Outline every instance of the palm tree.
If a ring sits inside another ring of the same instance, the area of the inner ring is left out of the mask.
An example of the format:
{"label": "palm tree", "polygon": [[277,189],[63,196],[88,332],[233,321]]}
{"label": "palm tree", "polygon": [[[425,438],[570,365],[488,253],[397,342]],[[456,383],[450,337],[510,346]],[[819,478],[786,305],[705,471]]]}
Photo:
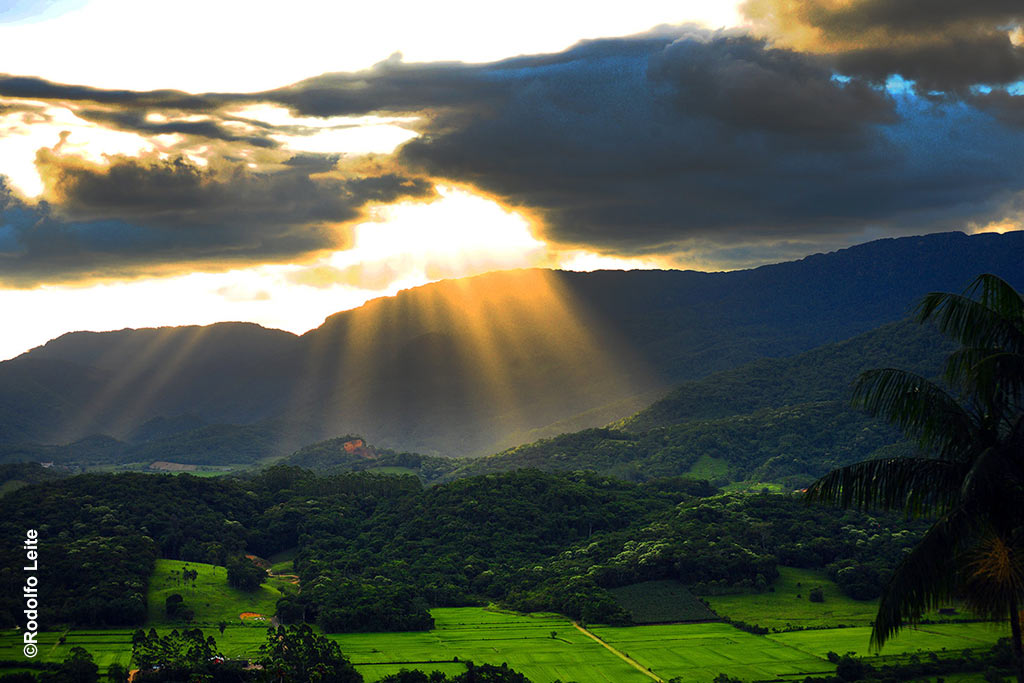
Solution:
{"label": "palm tree", "polygon": [[919,444],[920,456],[869,460],[833,471],[810,486],[807,499],[863,509],[898,509],[910,515],[935,517],[935,522],[896,569],[882,594],[871,637],[872,646],[879,648],[899,631],[904,622],[915,623],[927,612],[958,598],[983,617],[1010,620],[1018,682],[1024,683],[1019,607],[1024,603],[1024,379],[1024,298],[1003,280],[988,274],[978,277],[963,294],[929,293],[917,309],[918,322],[932,321],[962,346],[947,359],[943,380],[956,394],[926,379],[898,369],[878,369],[862,374],[855,385],[853,401],[874,415],[886,418]]}

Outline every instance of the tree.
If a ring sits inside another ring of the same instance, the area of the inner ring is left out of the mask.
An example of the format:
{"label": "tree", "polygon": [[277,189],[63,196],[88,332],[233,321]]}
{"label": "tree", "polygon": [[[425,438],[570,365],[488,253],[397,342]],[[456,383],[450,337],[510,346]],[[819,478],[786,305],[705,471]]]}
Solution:
{"label": "tree", "polygon": [[185,630],[180,632],[176,629],[163,636],[158,636],[155,630],[140,638],[133,637],[133,661],[141,669],[145,670],[157,667],[186,676],[194,672],[203,671],[212,660],[222,657],[217,650],[216,643],[212,636],[206,637],[200,629]]}
{"label": "tree", "polygon": [[922,377],[897,369],[878,369],[861,374],[854,388],[854,402],[892,423],[917,442],[921,455],[865,461],[833,471],[809,487],[807,500],[867,508],[899,509],[911,516],[935,516],[935,522],[896,569],[884,588],[872,632],[872,645],[878,648],[899,631],[904,621],[915,623],[927,612],[959,597],[982,616],[1010,620],[1018,681],[1024,683],[1024,665],[1018,608],[1024,596],[1024,517],[1019,503],[1024,493],[1024,301],[1019,293],[1001,279],[988,274],[979,276],[963,294],[931,293],[922,300],[917,311],[918,322],[932,321],[961,345],[947,360],[943,380],[954,393]]}
{"label": "tree", "polygon": [[227,564],[227,581],[230,586],[250,592],[255,591],[267,578],[267,572],[244,556],[234,558]]}
{"label": "tree", "polygon": [[129,671],[122,665],[115,662],[109,666],[107,675],[108,679],[111,683],[127,683],[129,676]]}
{"label": "tree", "polygon": [[165,613],[167,617],[172,618],[178,615],[184,606],[183,599],[180,594],[175,593],[168,596],[165,601]]}
{"label": "tree", "polygon": [[267,642],[260,646],[260,654],[256,661],[262,666],[272,682],[279,683],[361,683],[362,677],[342,653],[337,643],[313,632],[308,624],[294,626],[281,626],[276,629],[268,629]]}
{"label": "tree", "polygon": [[60,672],[66,673],[69,683],[94,683],[99,680],[98,667],[94,662],[92,655],[81,646],[71,647],[70,656],[63,661]]}

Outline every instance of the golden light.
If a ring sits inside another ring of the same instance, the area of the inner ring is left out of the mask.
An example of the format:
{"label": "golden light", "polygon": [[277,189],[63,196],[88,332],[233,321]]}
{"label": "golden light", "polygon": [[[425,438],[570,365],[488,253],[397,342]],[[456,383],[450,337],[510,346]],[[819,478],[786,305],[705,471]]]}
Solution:
{"label": "golden light", "polygon": [[663,269],[671,267],[658,258],[630,257],[624,257],[601,254],[585,250],[563,250],[555,253],[554,258],[557,268],[564,270],[591,272],[597,270],[638,270]]}
{"label": "golden light", "polygon": [[[446,424],[446,439],[457,441],[459,452],[485,454],[519,443],[579,428],[601,425],[631,412],[662,385],[628,349],[628,344],[587,313],[561,279],[567,276],[542,269],[497,272],[475,278],[444,281],[394,298],[376,300],[327,324],[307,350],[304,373],[298,393],[291,397],[291,414],[312,417],[314,424],[331,424],[374,440],[378,434],[395,433],[395,420],[405,431],[405,446],[428,454],[432,424]],[[386,395],[398,397],[383,411],[373,397],[353,391],[351,387],[378,387]],[[566,402],[565,390],[587,386],[586,394]],[[614,405],[608,405],[607,396],[630,397]],[[454,415],[474,415],[472,420],[453,420]]]}
{"label": "golden light", "polygon": [[60,153],[79,156],[92,162],[103,163],[106,155],[121,155],[134,156],[156,148],[149,140],[137,134],[111,130],[80,118],[70,108],[22,100],[0,100],[0,105],[16,103],[19,107],[32,106],[39,109],[27,111],[16,110],[0,115],[0,174],[6,175],[16,189],[26,197],[38,197],[43,191],[44,185],[35,164],[38,150],[46,148],[59,149]]}
{"label": "golden light", "polygon": [[14,323],[0,339],[0,359],[10,357],[68,331],[212,323],[227,320],[243,320],[300,333],[319,325],[329,314],[361,305],[371,298],[385,296],[447,276],[458,277],[499,269],[537,265],[543,258],[545,245],[530,234],[528,220],[464,189],[440,187],[438,199],[430,203],[406,203],[374,209],[372,219],[355,227],[353,247],[305,265],[260,265],[214,273],[201,273],[69,286],[45,286],[29,290],[0,289],[0,306]]}
{"label": "golden light", "polygon": [[543,261],[546,244],[532,235],[530,222],[521,214],[502,207],[488,198],[454,186],[438,185],[436,189],[439,198],[431,202],[403,202],[373,209],[369,220],[354,227],[353,248],[333,254],[325,263],[340,274],[352,268],[386,268],[396,274],[396,280],[414,286],[429,281],[452,277],[462,277],[496,270],[536,266]]}
{"label": "golden light", "polygon": [[1001,234],[1012,231],[1020,230],[1024,224],[1023,217],[1008,217],[993,221],[986,224],[980,224],[972,221],[968,225],[969,234],[992,233]]}
{"label": "golden light", "polygon": [[[564,284],[565,275],[542,269],[512,270],[465,278],[492,270],[548,264],[558,255],[532,233],[530,219],[466,188],[439,185],[436,201],[409,202],[373,209],[371,219],[354,227],[352,246],[306,265],[264,265],[221,272],[30,290],[0,290],[0,305],[12,320],[25,321],[1,340],[0,357],[9,357],[67,331],[205,324],[225,320],[243,320],[300,333],[320,325],[329,314],[367,304],[349,314],[345,325],[333,322],[306,349],[300,393],[289,398],[295,426],[314,416],[342,431],[393,433],[369,399],[346,390],[350,385],[379,386],[380,381],[415,386],[389,414],[406,415],[413,435],[450,410],[485,410],[486,416],[457,437],[468,452],[482,453],[568,429],[603,424],[632,411],[657,384],[643,365],[630,355],[626,343],[587,315]],[[166,336],[157,336],[119,367],[117,375],[80,415],[68,419],[68,435],[98,419],[120,434],[134,427],[208,332],[197,329],[179,334],[171,347]],[[380,298],[442,277],[456,278],[399,298]],[[566,386],[591,388],[581,402],[565,402],[560,391]],[[595,412],[582,416],[563,413],[569,403]],[[614,406],[605,405],[608,395],[635,397]],[[606,258],[591,265],[636,265],[631,261],[612,262]],[[423,387],[405,375],[425,371]],[[491,434],[514,435],[500,443],[489,440]],[[135,396],[131,408],[123,410],[124,395]],[[451,373],[430,374],[437,366],[453,368]],[[123,406],[118,414],[104,412],[116,405]],[[587,254],[573,253],[579,266]]]}

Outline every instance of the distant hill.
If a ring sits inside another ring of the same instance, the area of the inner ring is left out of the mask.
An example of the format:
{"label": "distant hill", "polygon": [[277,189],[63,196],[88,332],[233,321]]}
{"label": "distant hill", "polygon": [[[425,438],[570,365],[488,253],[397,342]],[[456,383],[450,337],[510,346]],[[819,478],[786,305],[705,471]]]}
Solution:
{"label": "distant hill", "polygon": [[[569,429],[602,424],[630,415],[667,387],[765,358],[782,357],[841,340],[901,318],[926,291],[961,289],[980,272],[994,272],[1024,287],[1024,232],[967,236],[960,233],[882,240],[797,261],[738,272],[651,271],[576,273],[529,270],[504,272],[423,286],[329,317],[322,326],[301,336],[244,323],[65,335],[0,366],[0,444],[73,442],[91,434],[107,434],[125,442],[166,429],[165,437],[200,423],[245,425],[270,420],[281,427],[265,448],[275,452],[342,433],[358,433],[383,448],[437,455],[480,455]],[[652,413],[628,429],[657,424]]]}
{"label": "distant hill", "polygon": [[849,390],[856,377],[865,370],[880,367],[899,367],[936,379],[953,344],[929,327],[902,320],[836,344],[829,344],[789,358],[759,360],[745,366],[684,383],[650,407],[608,428],[585,430],[519,446],[488,457],[471,460],[445,477],[449,479],[528,467],[552,471],[585,469],[637,481],[694,473],[722,484],[743,480],[786,482],[799,486],[839,466],[865,459],[881,449],[903,448],[900,434],[882,421],[849,407]]}
{"label": "distant hill", "polygon": [[198,465],[222,465],[255,464],[284,457],[303,444],[294,441],[273,424],[258,423],[253,425],[214,424],[131,443],[103,435],[93,435],[64,445],[45,445],[33,443],[0,444],[0,463],[35,462],[51,462],[79,467],[92,467],[101,465],[148,464],[157,461]]}

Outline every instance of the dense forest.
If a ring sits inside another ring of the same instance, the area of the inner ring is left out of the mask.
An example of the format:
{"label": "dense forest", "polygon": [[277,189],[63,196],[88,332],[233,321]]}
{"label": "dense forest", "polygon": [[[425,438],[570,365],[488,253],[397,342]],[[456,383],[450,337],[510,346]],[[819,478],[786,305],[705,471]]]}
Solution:
{"label": "dense forest", "polygon": [[779,564],[828,569],[845,592],[860,599],[876,596],[883,577],[922,530],[897,518],[805,507],[796,495],[719,493],[706,482],[673,476],[635,484],[588,472],[552,473],[530,470],[478,476],[425,488],[416,477],[355,472],[326,476],[283,464],[246,479],[204,479],[188,475],[90,474],[26,486],[0,499],[0,536],[3,540],[0,619],[11,626],[18,615],[19,545],[27,528],[39,528],[48,595],[43,616],[47,623],[103,626],[140,624],[146,616],[145,587],[156,557],[231,565],[247,553],[265,556],[294,547],[301,592],[280,599],[277,616],[289,623],[313,622],[327,632],[430,629],[428,607],[500,603],[519,609],[556,611],[584,621],[629,622],[608,589],[654,579],[674,579],[703,592],[768,589]]}
{"label": "dense forest", "polygon": [[932,328],[905,321],[886,325],[843,342],[827,345],[789,358],[760,360],[745,366],[684,383],[646,409],[607,428],[589,429],[519,446],[488,457],[471,460],[456,467],[442,479],[528,467],[550,470],[588,469],[631,481],[688,474],[701,458],[718,466],[710,477],[718,485],[745,480],[778,482],[797,489],[836,467],[863,460],[882,449],[895,447],[902,442],[897,430],[849,406],[849,388],[860,372],[873,367],[905,367],[925,376],[937,376],[952,346]]}

